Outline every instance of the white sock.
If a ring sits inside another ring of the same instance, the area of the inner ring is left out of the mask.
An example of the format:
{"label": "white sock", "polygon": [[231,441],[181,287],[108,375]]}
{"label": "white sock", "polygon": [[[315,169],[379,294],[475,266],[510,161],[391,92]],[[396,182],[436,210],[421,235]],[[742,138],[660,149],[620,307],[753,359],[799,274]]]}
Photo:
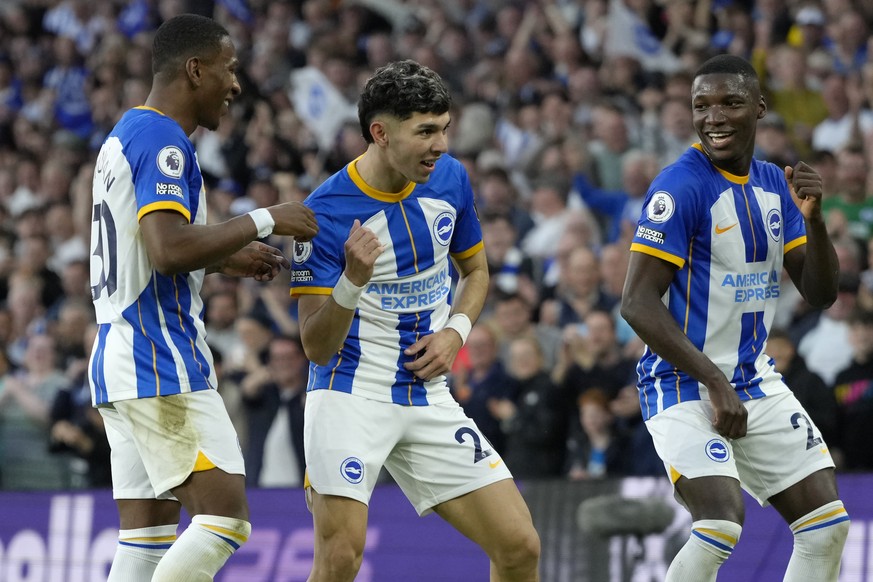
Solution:
{"label": "white sock", "polygon": [[210,582],[227,560],[242,544],[246,542],[252,529],[248,522],[233,518],[210,515],[197,515],[160,562],[153,575],[152,582]]}
{"label": "white sock", "polygon": [[691,580],[698,582],[715,582],[717,573],[721,565],[731,554],[740,536],[742,529],[740,525],[730,521],[720,520],[699,520],[692,523],[692,531],[689,539],[673,560],[667,572],[665,582],[687,582]]}
{"label": "white sock", "polygon": [[161,559],[176,540],[176,531],[178,524],[172,524],[128,530],[119,530],[119,540],[108,578],[106,582],[150,582],[154,571]]}
{"label": "white sock", "polygon": [[849,532],[850,520],[842,502],[838,500],[825,505],[802,517],[789,526],[794,535],[794,548],[784,578],[784,582],[836,582],[838,578],[842,553]]}

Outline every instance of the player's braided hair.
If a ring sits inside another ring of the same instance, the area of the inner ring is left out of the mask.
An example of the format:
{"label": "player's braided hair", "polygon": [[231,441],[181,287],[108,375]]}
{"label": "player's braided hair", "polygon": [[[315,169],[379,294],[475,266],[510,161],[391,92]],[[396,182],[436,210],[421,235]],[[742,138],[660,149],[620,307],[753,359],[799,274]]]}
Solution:
{"label": "player's braided hair", "polygon": [[182,68],[188,59],[195,56],[207,61],[221,53],[221,40],[229,35],[228,31],[218,23],[210,18],[194,14],[182,14],[168,20],[159,27],[154,37],[152,51],[152,64],[153,74],[172,72]]}
{"label": "player's braided hair", "polygon": [[412,60],[404,60],[390,63],[378,69],[367,82],[359,100],[358,113],[362,134],[367,143],[372,143],[373,139],[369,129],[370,124],[377,114],[387,114],[402,120],[407,119],[416,113],[427,113],[442,114],[450,110],[451,104],[451,97],[440,76],[432,70]]}

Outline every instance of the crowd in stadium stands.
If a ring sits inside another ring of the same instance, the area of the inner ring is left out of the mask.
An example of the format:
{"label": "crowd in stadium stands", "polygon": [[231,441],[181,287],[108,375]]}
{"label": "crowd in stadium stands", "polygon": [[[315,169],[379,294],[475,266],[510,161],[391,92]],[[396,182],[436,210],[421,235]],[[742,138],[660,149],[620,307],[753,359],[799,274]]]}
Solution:
{"label": "crowd in stadium stands", "polygon": [[[452,392],[520,478],[590,479],[615,476],[664,474],[640,415],[635,380],[641,344],[618,313],[629,248],[649,182],[696,139],[691,124],[690,75],[707,57],[724,51],[748,58],[759,72],[769,109],[757,132],[757,156],[781,165],[807,160],[824,178],[826,220],[841,262],[838,302],[823,312],[807,308],[785,276],[769,354],[827,438],[840,471],[873,470],[873,146],[873,3],[866,0],[269,0],[5,0],[0,7],[0,378],[0,488],[9,489],[108,487],[108,452],[100,416],[90,406],[86,363],[95,329],[89,279],[92,181],[96,151],[122,112],[143,103],[149,89],[151,35],[160,22],[180,12],[212,15],[230,31],[242,62],[238,72],[243,92],[217,131],[193,134],[208,191],[209,215],[213,222],[286,200],[302,199],[320,182],[364,151],[354,99],[373,69],[395,59],[412,58],[441,73],[454,94],[449,151],[466,165],[476,194],[491,273],[490,297],[451,373]],[[219,375],[219,388],[240,436],[251,486],[300,486],[303,466],[302,421],[307,371],[286,276],[267,284],[210,275],[204,285],[205,317]],[[270,241],[291,256],[294,242],[271,236]]]}

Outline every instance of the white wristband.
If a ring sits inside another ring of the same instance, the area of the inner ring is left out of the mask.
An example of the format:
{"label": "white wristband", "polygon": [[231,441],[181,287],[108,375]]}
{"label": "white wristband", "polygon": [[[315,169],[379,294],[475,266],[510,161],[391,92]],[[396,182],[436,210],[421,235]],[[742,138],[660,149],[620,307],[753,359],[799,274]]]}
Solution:
{"label": "white wristband", "polygon": [[258,208],[247,213],[252,219],[258,231],[257,237],[260,239],[269,236],[272,232],[276,222],[267,208]]}
{"label": "white wristband", "polygon": [[472,327],[471,321],[467,315],[462,313],[456,313],[450,317],[444,329],[449,328],[454,330],[461,336],[463,346],[466,342]]}
{"label": "white wristband", "polygon": [[356,309],[358,301],[363,292],[365,286],[358,286],[354,284],[346,277],[344,272],[340,277],[332,291],[332,296],[335,302],[341,307],[351,310]]}

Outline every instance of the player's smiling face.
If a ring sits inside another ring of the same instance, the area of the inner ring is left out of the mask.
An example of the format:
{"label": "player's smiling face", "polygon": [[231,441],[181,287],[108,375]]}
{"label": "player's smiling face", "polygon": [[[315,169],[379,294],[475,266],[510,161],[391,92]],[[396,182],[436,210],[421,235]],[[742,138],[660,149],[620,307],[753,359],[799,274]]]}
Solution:
{"label": "player's smiling face", "polygon": [[389,124],[387,154],[389,162],[393,170],[407,181],[418,183],[426,183],[434,170],[436,161],[448,150],[447,131],[451,118],[447,112],[442,114],[418,113],[403,121],[395,120]]}
{"label": "player's smiling face", "polygon": [[756,81],[739,75],[718,73],[702,75],[696,78],[692,87],[693,123],[704,151],[717,167],[735,175],[747,175],[754,151],[757,120],[765,115],[766,107]]}
{"label": "player's smiling face", "polygon": [[221,42],[221,51],[212,59],[208,61],[201,61],[202,84],[201,89],[199,125],[211,130],[218,129],[221,117],[226,114],[233,99],[242,92],[235,73],[239,63],[236,54],[235,48],[229,37],[224,37]]}

